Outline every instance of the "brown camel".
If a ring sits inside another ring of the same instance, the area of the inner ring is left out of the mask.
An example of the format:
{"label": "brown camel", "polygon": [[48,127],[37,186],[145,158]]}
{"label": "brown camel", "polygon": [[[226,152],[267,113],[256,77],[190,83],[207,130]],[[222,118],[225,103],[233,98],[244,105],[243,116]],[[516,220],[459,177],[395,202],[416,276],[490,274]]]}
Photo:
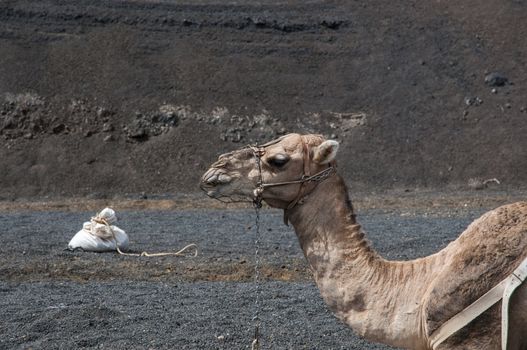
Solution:
{"label": "brown camel", "polygon": [[[372,341],[409,349],[431,349],[430,336],[439,327],[509,275],[527,256],[527,202],[521,202],[500,207],[485,214],[470,225],[458,238],[436,254],[409,261],[386,261],[372,249],[356,219],[344,180],[334,170],[338,143],[315,135],[290,134],[257,148],[247,147],[221,156],[202,177],[201,187],[211,198],[242,198],[262,200],[272,207],[284,209],[284,216],[294,227],[304,254],[311,268],[322,297],[335,315],[362,336]],[[501,349],[501,311],[499,302],[441,344],[437,349]],[[517,288],[510,300],[508,349],[527,349],[527,282]],[[296,180],[314,173],[310,181],[300,183]],[[257,189],[260,183],[276,185]]]}

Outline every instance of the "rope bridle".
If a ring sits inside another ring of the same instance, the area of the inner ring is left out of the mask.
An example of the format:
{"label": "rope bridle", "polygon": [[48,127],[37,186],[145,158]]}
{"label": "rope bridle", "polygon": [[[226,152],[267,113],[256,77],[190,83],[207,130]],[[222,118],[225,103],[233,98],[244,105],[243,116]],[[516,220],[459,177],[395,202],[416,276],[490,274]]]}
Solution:
{"label": "rope bridle", "polygon": [[281,138],[262,145],[252,145],[247,147],[253,152],[256,160],[258,171],[258,179],[255,190],[253,192],[253,203],[258,208],[262,207],[263,193],[267,188],[296,184],[300,184],[300,186],[296,197],[288,205],[284,212],[285,216],[284,218],[287,225],[287,210],[291,209],[297,205],[306,195],[306,184],[313,182],[317,184],[323,181],[335,172],[335,167],[332,163],[328,163],[328,167],[317,173],[310,176],[310,158],[309,151],[306,144],[301,137],[303,156],[303,174],[299,179],[290,181],[264,183],[262,175],[262,165],[261,167],[262,158],[266,152],[265,148],[281,141]]}
{"label": "rope bridle", "polygon": [[284,212],[284,222],[288,225],[288,220],[287,211],[297,205],[306,195],[306,183],[314,182],[317,184],[323,181],[336,171],[333,163],[330,163],[327,168],[313,175],[309,175],[310,162],[309,151],[302,137],[303,163],[303,174],[299,179],[290,181],[264,183],[262,173],[262,158],[266,152],[265,148],[279,142],[283,138],[279,138],[263,145],[251,145],[247,146],[252,152],[256,160],[258,172],[258,180],[255,188],[253,192],[253,203],[256,213],[255,268],[255,275],[254,280],[256,287],[255,294],[256,298],[255,303],[255,313],[253,320],[255,327],[254,337],[251,346],[251,350],[260,350],[260,318],[259,314],[260,302],[260,271],[259,246],[260,216],[259,211],[262,206],[263,197],[263,193],[267,188],[295,184],[300,184],[296,198],[290,202]]}

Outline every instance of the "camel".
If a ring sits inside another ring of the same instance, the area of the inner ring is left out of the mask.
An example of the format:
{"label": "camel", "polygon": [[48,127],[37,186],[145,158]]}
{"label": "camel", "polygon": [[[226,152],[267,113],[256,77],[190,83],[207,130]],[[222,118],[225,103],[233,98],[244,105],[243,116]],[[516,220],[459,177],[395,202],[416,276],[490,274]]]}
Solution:
{"label": "camel", "polygon": [[[527,202],[520,202],[503,206],[488,212],[473,222],[457,239],[435,254],[409,261],[389,261],[383,258],[372,248],[356,218],[346,185],[336,170],[337,141],[326,140],[320,135],[289,134],[259,147],[248,147],[222,155],[202,177],[200,187],[214,199],[241,198],[265,202],[271,207],[284,209],[284,219],[292,224],[322,297],[332,312],[361,336],[371,341],[408,349],[432,349],[430,337],[439,327],[509,275],[527,256]],[[501,301],[496,304],[440,344],[434,349],[501,349]],[[527,349],[527,282],[517,288],[510,300],[507,349]]]}

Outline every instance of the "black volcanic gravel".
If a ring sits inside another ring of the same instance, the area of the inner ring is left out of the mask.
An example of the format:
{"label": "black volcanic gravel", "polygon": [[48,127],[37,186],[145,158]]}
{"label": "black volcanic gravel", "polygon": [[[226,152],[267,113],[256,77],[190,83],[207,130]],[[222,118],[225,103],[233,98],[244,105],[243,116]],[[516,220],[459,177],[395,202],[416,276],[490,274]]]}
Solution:
{"label": "black volcanic gravel", "polygon": [[[249,272],[253,269],[254,212],[250,210],[187,210],[183,211],[164,211],[118,212],[120,219],[119,226],[127,231],[131,238],[130,249],[155,251],[175,249],[193,241],[200,246],[200,255],[196,258],[144,258],[124,257],[111,253],[104,254],[63,251],[68,241],[92,213],[40,212],[0,213],[0,243],[3,248],[0,266],[0,349],[71,349],[75,348],[150,349],[249,349],[254,330],[251,321],[254,311],[254,285],[251,275],[236,275],[238,266],[246,266]],[[278,278],[273,274],[264,277],[261,287],[262,349],[389,349],[384,346],[372,344],[360,339],[327,310],[307,272],[293,231],[282,224],[281,212],[265,209],[262,214],[262,264],[272,271],[292,269],[290,281]],[[390,259],[406,259],[430,254],[454,239],[482,210],[416,215],[399,211],[387,212],[372,209],[358,215],[376,249]],[[222,279],[208,277],[223,272]],[[172,273],[157,273],[170,268]]]}

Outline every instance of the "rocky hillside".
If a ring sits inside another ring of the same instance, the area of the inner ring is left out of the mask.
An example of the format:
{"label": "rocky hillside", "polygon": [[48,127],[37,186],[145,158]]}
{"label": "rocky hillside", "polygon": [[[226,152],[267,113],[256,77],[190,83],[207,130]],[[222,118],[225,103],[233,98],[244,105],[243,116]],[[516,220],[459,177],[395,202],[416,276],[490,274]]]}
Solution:
{"label": "rocky hillside", "polygon": [[417,1],[222,1],[206,0],[184,3],[172,1],[2,1],[0,5],[0,199],[87,196],[94,197],[186,193],[196,193],[199,176],[219,153],[290,132],[316,132],[339,140],[343,147],[339,158],[341,170],[357,189],[392,188],[435,188],[478,187],[478,179],[496,178],[507,188],[527,186],[527,5],[522,1],[500,0],[425,3]]}

